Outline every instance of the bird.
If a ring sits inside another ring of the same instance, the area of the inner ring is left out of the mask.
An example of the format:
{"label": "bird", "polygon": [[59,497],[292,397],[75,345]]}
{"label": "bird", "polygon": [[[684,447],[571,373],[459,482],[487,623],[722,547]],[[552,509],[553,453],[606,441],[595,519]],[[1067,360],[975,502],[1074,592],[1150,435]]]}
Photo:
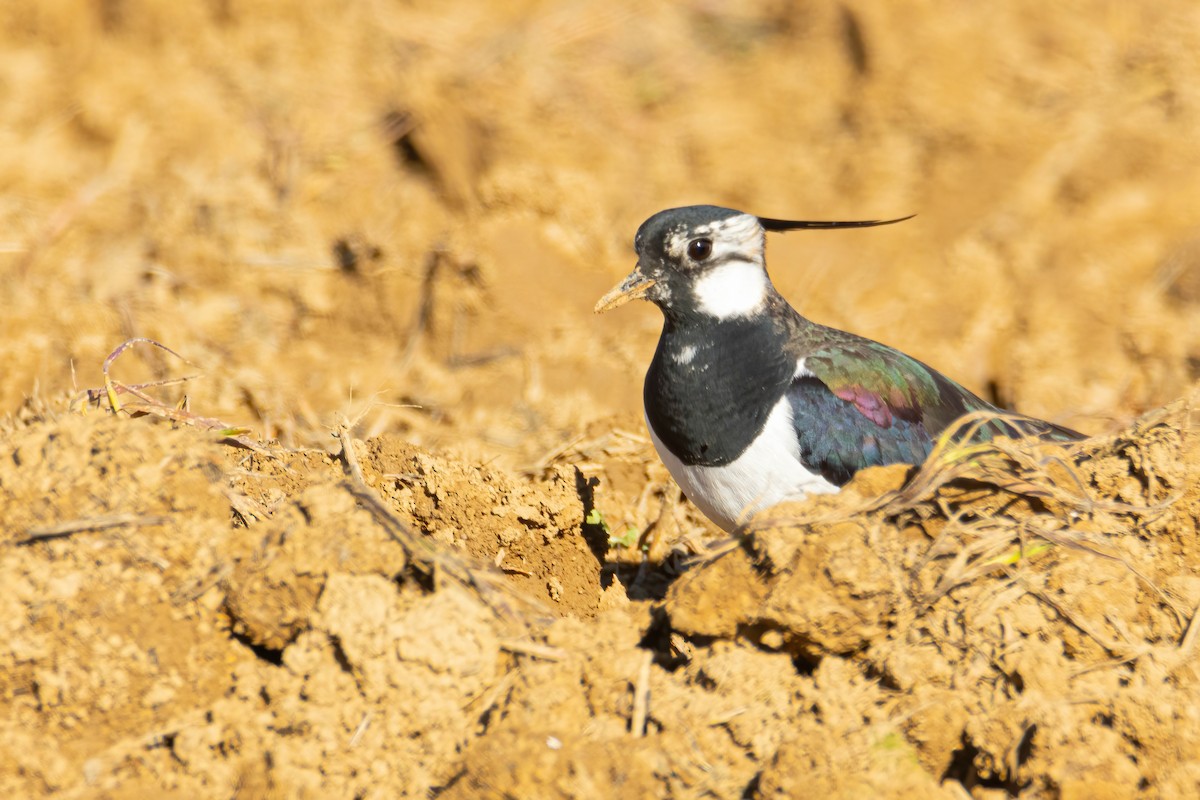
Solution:
{"label": "bird", "polygon": [[765,253],[766,232],[860,228],[894,224],[908,219],[829,221],[772,219],[709,204],[660,210],[640,226],[633,241],[638,261],[630,274],[595,304],[597,314],[642,297],[662,310],[663,328],[645,377],[643,397],[646,426],[656,451],[687,498],[724,531],[734,532],[756,512],[779,502],[839,492],[858,471],[870,466],[923,462],[939,436],[963,416],[972,412],[1002,413],[975,428],[974,440],[1028,436],[1066,443],[1084,438],[1080,433],[1050,422],[1005,412],[915,358],[871,339],[810,321],[795,310],[777,291],[768,276]]}

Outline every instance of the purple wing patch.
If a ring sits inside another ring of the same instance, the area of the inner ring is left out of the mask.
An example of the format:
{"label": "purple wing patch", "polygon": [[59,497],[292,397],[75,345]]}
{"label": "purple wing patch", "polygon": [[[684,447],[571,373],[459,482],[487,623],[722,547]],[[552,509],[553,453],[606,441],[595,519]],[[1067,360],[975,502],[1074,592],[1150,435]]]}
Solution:
{"label": "purple wing patch", "polygon": [[858,411],[881,428],[886,429],[891,427],[893,422],[892,412],[887,403],[878,395],[859,386],[842,387],[834,391],[835,396],[854,405]]}

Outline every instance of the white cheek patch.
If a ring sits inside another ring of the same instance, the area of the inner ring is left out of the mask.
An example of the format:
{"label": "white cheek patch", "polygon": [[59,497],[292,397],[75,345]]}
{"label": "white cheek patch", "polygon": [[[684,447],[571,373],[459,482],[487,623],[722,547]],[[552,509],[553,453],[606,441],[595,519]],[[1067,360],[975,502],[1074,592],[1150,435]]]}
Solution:
{"label": "white cheek patch", "polygon": [[714,267],[697,277],[693,289],[698,308],[702,313],[720,319],[751,315],[764,307],[769,291],[768,278],[762,265],[751,261],[733,260]]}

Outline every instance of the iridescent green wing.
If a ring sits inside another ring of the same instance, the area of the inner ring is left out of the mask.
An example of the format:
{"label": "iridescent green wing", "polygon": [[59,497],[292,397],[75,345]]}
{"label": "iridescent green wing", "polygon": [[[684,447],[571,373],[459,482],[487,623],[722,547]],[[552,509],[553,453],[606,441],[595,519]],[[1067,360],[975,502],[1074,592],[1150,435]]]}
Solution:
{"label": "iridescent green wing", "polygon": [[[820,469],[827,479],[840,485],[866,466],[923,462],[939,435],[963,415],[977,411],[1003,412],[921,362],[877,342],[827,329],[824,337],[804,358],[804,366],[788,391],[801,452],[805,462]],[[1007,421],[996,420],[979,426],[974,438],[987,441],[996,436],[1018,437],[1032,435],[1067,441],[1081,437],[1073,431],[1031,418],[1021,417]]]}

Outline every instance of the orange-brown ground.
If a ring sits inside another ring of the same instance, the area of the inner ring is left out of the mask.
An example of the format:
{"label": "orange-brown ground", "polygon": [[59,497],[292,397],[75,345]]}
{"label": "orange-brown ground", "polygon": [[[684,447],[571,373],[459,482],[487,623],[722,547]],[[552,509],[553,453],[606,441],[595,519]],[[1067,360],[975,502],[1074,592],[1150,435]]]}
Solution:
{"label": "orange-brown ground", "polygon": [[[1200,348],[1200,11],[1191,3],[767,3],[428,3],[33,1],[0,5],[0,354],[0,627],[0,788],[10,796],[125,797],[798,797],[1188,797],[1200,792],[1200,439],[1195,430]],[[804,314],[899,346],[1000,402],[1095,435],[1070,451],[1009,443],[862,474],[843,495],[765,513],[731,544],[680,497],[644,436],[639,384],[660,324],[649,305],[592,317],[593,301],[629,270],[635,226],[661,207],[716,202],[779,218],[917,218],[883,230],[772,237],[774,281]],[[131,345],[107,369],[123,385],[199,376],[148,388],[155,414],[130,393],[116,415],[101,388],[105,357],[134,336],[162,343]]]}

